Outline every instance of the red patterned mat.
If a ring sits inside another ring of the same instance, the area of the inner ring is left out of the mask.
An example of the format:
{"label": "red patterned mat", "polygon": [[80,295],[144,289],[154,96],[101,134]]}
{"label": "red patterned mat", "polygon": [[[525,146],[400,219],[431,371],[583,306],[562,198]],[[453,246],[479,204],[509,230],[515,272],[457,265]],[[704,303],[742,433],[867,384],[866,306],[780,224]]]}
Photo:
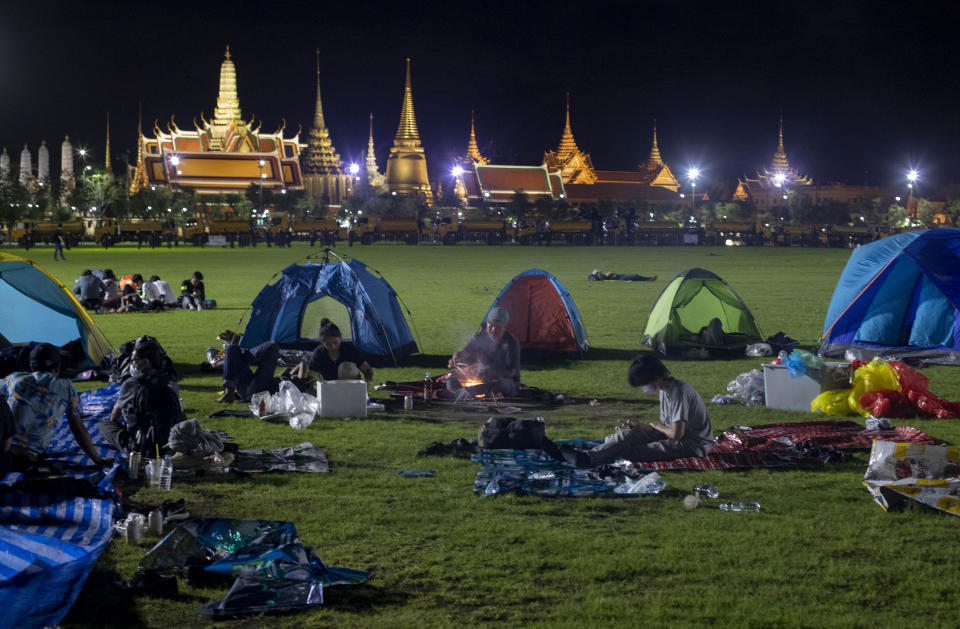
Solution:
{"label": "red patterned mat", "polygon": [[714,470],[758,468],[814,468],[822,466],[822,459],[799,454],[794,444],[811,444],[816,447],[849,450],[862,450],[869,449],[873,440],[931,444],[936,443],[927,433],[913,427],[899,426],[889,430],[867,430],[864,426],[851,421],[813,421],[805,422],[768,424],[750,427],[742,426],[723,432],[717,439],[718,443],[708,456],[678,459],[670,461],[637,463],[642,467],[658,471],[683,469]]}

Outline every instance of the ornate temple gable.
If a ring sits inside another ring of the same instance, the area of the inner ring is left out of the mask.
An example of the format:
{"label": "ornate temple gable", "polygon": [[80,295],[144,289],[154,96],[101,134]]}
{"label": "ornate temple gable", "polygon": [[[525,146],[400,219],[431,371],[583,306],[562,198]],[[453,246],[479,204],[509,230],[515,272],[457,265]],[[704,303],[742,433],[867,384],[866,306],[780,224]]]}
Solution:
{"label": "ornate temple gable", "polygon": [[400,195],[421,197],[426,203],[431,204],[433,199],[432,189],[428,180],[425,156],[416,123],[413,103],[410,64],[411,59],[407,58],[404,94],[400,119],[397,132],[388,158],[385,179],[390,192]]}
{"label": "ornate temple gable", "polygon": [[555,151],[545,151],[543,163],[551,171],[559,170],[564,183],[582,183],[586,184],[595,183],[597,178],[590,155],[580,150],[577,146],[572,131],[570,119],[570,110],[569,93],[567,93],[566,106],[565,124],[558,147]]}
{"label": "ornate temple gable", "polygon": [[749,199],[751,195],[750,194],[749,185],[745,179],[740,179],[738,183],[737,187],[733,194],[732,199],[735,201],[745,201]]}
{"label": "ornate temple gable", "polygon": [[813,185],[813,180],[808,176],[803,175],[791,168],[785,151],[783,139],[783,122],[781,114],[779,121],[778,143],[770,167],[757,171],[756,178],[745,178],[741,181],[746,184],[766,188],[809,186]]}
{"label": "ornate temple gable", "polygon": [[654,119],[651,151],[647,161],[638,167],[639,170],[648,174],[649,178],[647,182],[648,185],[662,187],[675,191],[679,190],[680,184],[679,182],[663,159],[659,150],[656,123]]}

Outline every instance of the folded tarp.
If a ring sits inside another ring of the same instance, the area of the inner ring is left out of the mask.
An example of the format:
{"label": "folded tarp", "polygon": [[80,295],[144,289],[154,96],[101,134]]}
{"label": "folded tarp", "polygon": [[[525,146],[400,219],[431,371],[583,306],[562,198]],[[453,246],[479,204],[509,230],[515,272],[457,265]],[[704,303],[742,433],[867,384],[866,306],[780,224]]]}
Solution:
{"label": "folded tarp", "polygon": [[[57,626],[73,604],[91,569],[113,534],[112,522],[115,506],[112,479],[118,469],[116,465],[105,473],[95,467],[73,438],[66,419],[62,418],[47,453],[47,459],[62,478],[25,478],[20,474],[8,474],[0,488],[0,603],[4,625],[26,628]],[[80,398],[84,420],[102,456],[110,456],[110,451],[96,429],[97,422],[107,417],[116,399],[119,384],[103,389],[81,393]]]}

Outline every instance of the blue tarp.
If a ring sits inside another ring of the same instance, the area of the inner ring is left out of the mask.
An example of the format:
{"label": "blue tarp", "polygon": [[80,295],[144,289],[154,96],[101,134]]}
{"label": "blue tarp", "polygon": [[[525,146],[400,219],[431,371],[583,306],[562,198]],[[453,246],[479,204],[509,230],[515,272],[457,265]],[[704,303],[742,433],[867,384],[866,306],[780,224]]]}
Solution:
{"label": "blue tarp", "polygon": [[352,340],[357,349],[365,355],[372,364],[398,364],[417,349],[395,292],[383,278],[374,276],[361,261],[353,260],[318,264],[292,265],[284,269],[278,279],[265,287],[254,300],[241,343],[242,347],[251,348],[270,339],[283,345],[294,346],[309,341],[301,336],[301,323],[308,304],[328,296],[346,307],[350,318]]}
{"label": "blue tarp", "polygon": [[[67,478],[90,481],[87,498],[59,493],[37,493],[37,483],[23,478],[21,474],[7,474],[0,489],[0,607],[5,625],[23,628],[57,626],[73,604],[91,569],[113,534],[114,492],[112,480],[119,466],[115,465],[105,473],[93,465],[73,438],[67,420],[63,417],[47,453],[47,460]],[[80,397],[85,421],[94,443],[105,457],[116,455],[98,433],[97,423],[108,416],[120,389],[117,383],[103,389],[81,393]]]}
{"label": "blue tarp", "polygon": [[861,246],[854,250],[838,282],[825,319],[820,353],[827,356],[841,355],[849,349],[864,357],[875,355],[923,358],[927,362],[960,364],[960,228],[938,228],[899,234]]}

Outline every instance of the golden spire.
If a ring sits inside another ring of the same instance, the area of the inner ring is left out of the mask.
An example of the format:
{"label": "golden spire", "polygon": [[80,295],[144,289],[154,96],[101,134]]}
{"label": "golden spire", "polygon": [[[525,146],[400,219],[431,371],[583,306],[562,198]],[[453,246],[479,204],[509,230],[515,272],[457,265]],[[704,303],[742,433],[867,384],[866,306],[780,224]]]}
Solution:
{"label": "golden spire", "polygon": [[471,114],[471,125],[467,151],[466,155],[467,159],[485,165],[487,164],[487,160],[479,153],[478,145],[475,134],[474,112],[472,109]]}
{"label": "golden spire", "polygon": [[229,45],[227,45],[224,60],[221,65],[219,89],[216,108],[214,110],[214,125],[226,128],[231,122],[238,121],[242,119],[238,97],[235,66],[230,54]]}
{"label": "golden spire", "polygon": [[647,163],[648,167],[661,166],[664,164],[658,146],[657,134],[656,119],[653,120],[653,139],[651,151]]}
{"label": "golden spire", "polygon": [[557,151],[557,157],[563,162],[579,150],[577,146],[572,132],[570,120],[570,105],[569,92],[566,93],[566,112],[565,125]]}
{"label": "golden spire", "polygon": [[785,173],[789,172],[790,168],[784,148],[783,137],[783,124],[782,111],[779,117],[779,128],[778,143],[772,163],[772,170],[775,172],[781,172]]}
{"label": "golden spire", "polygon": [[410,58],[406,58],[406,76],[404,93],[401,116],[395,140],[395,144],[410,147],[416,147],[420,146],[420,138],[416,123],[414,109],[412,94],[410,62]]}
{"label": "golden spire", "polygon": [[142,111],[142,105],[138,102],[138,126],[137,149],[137,162],[132,176],[130,182],[130,186],[129,190],[130,194],[135,194],[140,190],[144,188],[148,184],[143,157]]}
{"label": "golden spire", "polygon": [[110,145],[110,115],[109,110],[106,114],[106,135],[105,158],[105,163],[104,167],[108,174],[112,174],[110,155],[111,150]]}
{"label": "golden spire", "polygon": [[325,124],[322,107],[320,81],[320,51],[318,47],[316,51],[317,83],[317,90],[316,105],[314,121],[314,127],[320,129],[325,128]]}

